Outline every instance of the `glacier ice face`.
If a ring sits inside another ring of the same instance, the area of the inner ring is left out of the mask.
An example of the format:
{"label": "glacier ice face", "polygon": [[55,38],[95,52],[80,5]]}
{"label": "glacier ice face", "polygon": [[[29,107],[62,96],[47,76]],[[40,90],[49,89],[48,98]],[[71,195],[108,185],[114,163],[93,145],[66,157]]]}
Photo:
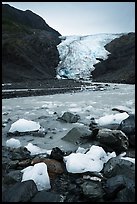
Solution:
{"label": "glacier ice face", "polygon": [[110,53],[106,50],[104,46],[108,43],[112,41],[113,39],[118,38],[124,34],[94,34],[96,35],[80,36],[61,36],[62,41],[57,47],[60,57],[60,61],[56,69],[57,71],[57,78],[61,78],[78,79],[82,78],[83,79],[90,79],[91,77],[91,72],[95,69],[94,65],[101,61],[98,59],[100,59],[104,60],[108,58],[108,56]]}

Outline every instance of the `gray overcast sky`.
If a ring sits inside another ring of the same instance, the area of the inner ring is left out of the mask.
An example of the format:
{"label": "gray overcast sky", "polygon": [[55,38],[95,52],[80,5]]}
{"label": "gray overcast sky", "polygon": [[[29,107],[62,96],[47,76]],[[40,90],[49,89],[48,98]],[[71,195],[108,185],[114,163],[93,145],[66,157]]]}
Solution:
{"label": "gray overcast sky", "polygon": [[131,32],[135,32],[135,2],[1,2],[6,3],[18,9],[22,10],[26,10],[28,9],[40,16],[45,20],[48,25],[58,31],[62,35],[87,35],[101,33],[112,33]]}

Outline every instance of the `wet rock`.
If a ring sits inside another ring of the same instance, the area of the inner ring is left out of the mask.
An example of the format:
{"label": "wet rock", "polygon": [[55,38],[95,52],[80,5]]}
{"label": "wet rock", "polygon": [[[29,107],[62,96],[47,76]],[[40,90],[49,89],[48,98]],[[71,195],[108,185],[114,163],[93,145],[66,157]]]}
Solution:
{"label": "wet rock", "polygon": [[31,198],[38,192],[37,187],[33,180],[27,180],[29,181],[19,182],[18,182],[11,187],[5,191],[3,192],[2,199],[3,202],[25,202],[30,201]]}
{"label": "wet rock", "polygon": [[31,133],[29,132],[22,132],[16,131],[14,132],[7,132],[7,136],[10,137],[16,137],[28,135]]}
{"label": "wet rock", "polygon": [[11,169],[16,169],[18,166],[19,160],[12,160],[10,161],[9,162],[7,166],[9,171],[10,168]]}
{"label": "wet rock", "polygon": [[11,158],[11,153],[9,153],[13,150],[11,148],[4,146],[2,146],[2,157],[5,158]]}
{"label": "wet rock", "polygon": [[11,157],[12,160],[20,160],[27,159],[31,158],[30,151],[27,150],[27,148],[22,146],[23,147],[21,147],[14,149],[13,150],[11,153],[12,154]]}
{"label": "wet rock", "polygon": [[[131,190],[133,197],[131,198],[134,200],[133,198],[135,198],[135,181],[132,180],[127,177],[126,177],[122,175],[117,175],[115,176],[110,178],[105,181],[103,185],[103,189],[104,189],[106,193],[105,197],[104,195],[105,200],[111,200],[117,198],[117,194],[119,199],[122,199],[123,195],[120,194],[122,193],[120,192],[124,192],[122,194],[125,192],[125,188],[128,194],[126,196],[125,194],[126,198],[125,202],[126,201],[130,200],[127,198],[129,195],[129,194]],[[134,191],[134,196],[133,194]]]}
{"label": "wet rock", "polygon": [[9,152],[8,149],[10,149],[6,147],[2,147],[2,173],[3,175],[8,172],[8,169],[10,161],[11,161]]}
{"label": "wet rock", "polygon": [[91,124],[90,122],[89,126],[91,130],[96,127],[97,127],[97,122],[96,122],[94,117],[93,117],[89,120],[91,120]]}
{"label": "wet rock", "polygon": [[119,126],[118,129],[122,131],[127,135],[129,139],[129,143],[133,146],[135,146],[135,116],[134,114],[130,114],[129,117],[122,121]]}
{"label": "wet rock", "polygon": [[21,136],[25,135],[25,133],[21,133],[18,131],[13,132],[15,133],[9,132],[7,132],[7,135],[8,137]]}
{"label": "wet rock", "polygon": [[31,132],[30,135],[36,137],[45,137],[45,136],[47,133],[47,131],[40,131],[36,132]]}
{"label": "wet rock", "polygon": [[48,117],[44,115],[40,116],[39,115],[38,119],[47,119]]}
{"label": "wet rock", "polygon": [[135,147],[135,133],[134,135],[130,135],[128,136],[129,140],[129,143],[130,145]]}
{"label": "wet rock", "polygon": [[[9,122],[12,121],[10,118],[6,119],[2,121],[2,127],[6,127]],[[5,115],[6,114],[6,112],[2,114]],[[7,113],[7,114],[9,114]]]}
{"label": "wet rock", "polygon": [[59,148],[57,147],[54,148],[53,147],[50,155],[50,158],[53,159],[60,161],[63,161],[64,152]]}
{"label": "wet rock", "polygon": [[126,152],[126,156],[128,157],[135,158],[135,148],[132,147],[131,149],[130,146]]}
{"label": "wet rock", "polygon": [[69,123],[76,123],[80,118],[81,117],[77,114],[74,114],[69,112],[65,112],[61,117],[58,117],[59,120]]}
{"label": "wet rock", "polygon": [[118,158],[120,157],[115,157],[111,158],[107,163],[105,163],[102,171],[104,176],[107,178],[108,178],[118,175],[122,175],[133,180],[135,180],[135,164],[130,161],[123,159]]}
{"label": "wet rock", "polygon": [[21,174],[20,170],[14,170],[12,171],[11,171],[8,173],[3,177],[3,182],[1,183],[5,186],[9,186],[15,184],[17,182],[21,182],[22,176],[22,172]]}
{"label": "wet rock", "polygon": [[75,127],[71,129],[62,139],[70,142],[74,144],[84,143],[83,142],[83,140],[88,138],[91,137],[91,131],[86,128],[88,127]]}
{"label": "wet rock", "polygon": [[82,189],[80,185],[81,184],[83,183],[82,175],[78,173],[72,173],[64,172],[64,173],[58,176],[55,180],[54,184],[52,185],[52,189],[56,192],[57,192],[65,197],[64,203],[65,202],[86,202],[87,198],[86,199],[83,195]]}
{"label": "wet rock", "polygon": [[127,188],[129,187],[125,188],[118,192],[116,198],[112,201],[115,202],[135,202],[135,189],[133,188]]}
{"label": "wet rock", "polygon": [[18,162],[18,166],[23,167],[23,168],[29,166],[31,163],[31,159],[25,159],[27,160],[23,160]]}
{"label": "wet rock", "polygon": [[14,169],[14,170],[17,169],[21,169],[21,168],[29,165],[32,159],[32,156],[30,156],[30,152],[24,147],[16,148],[2,147],[2,171],[3,175]]}
{"label": "wet rock", "polygon": [[[121,109],[123,108],[119,108],[115,107],[117,108],[112,108],[112,111],[118,111],[119,113],[123,113],[124,112],[128,113],[128,110],[123,109],[125,108]],[[128,109],[127,107],[126,109]]]}
{"label": "wet rock", "polygon": [[31,200],[30,202],[63,202],[63,196],[60,195],[56,193],[52,192],[47,192],[46,190],[42,190],[44,191],[41,191],[35,194],[35,195]]}
{"label": "wet rock", "polygon": [[103,191],[102,186],[100,182],[90,181],[85,181],[81,186],[83,190],[83,194],[87,197],[90,198],[90,201],[94,201],[98,202],[96,201],[101,201],[101,198],[102,200],[104,193],[104,189]]}
{"label": "wet rock", "polygon": [[97,141],[101,142],[100,143],[112,148],[112,150],[119,154],[122,152],[127,150],[129,146],[128,138],[122,131],[118,130],[112,130],[105,128],[104,129],[100,129],[96,137]]}

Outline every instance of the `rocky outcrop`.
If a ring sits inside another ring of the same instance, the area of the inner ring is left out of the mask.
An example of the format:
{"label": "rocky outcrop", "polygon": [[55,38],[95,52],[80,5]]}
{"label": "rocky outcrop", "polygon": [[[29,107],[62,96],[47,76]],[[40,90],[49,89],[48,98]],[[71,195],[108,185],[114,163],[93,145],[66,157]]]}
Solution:
{"label": "rocky outcrop", "polygon": [[60,42],[59,36],[62,35],[52,28],[39,16],[29,10],[24,11],[14,8],[7,4],[3,4],[2,7],[2,77],[3,83],[10,82],[18,82],[47,79],[55,78],[56,74],[56,70],[55,68],[59,62],[59,56],[57,46]]}
{"label": "rocky outcrop", "polygon": [[95,70],[92,73],[93,81],[106,82],[123,83],[134,84],[135,82],[135,33],[130,33],[122,35],[120,38],[117,38],[113,40],[105,46],[106,51],[107,50],[111,53],[108,58],[108,59],[99,62],[98,64],[94,65],[95,66]]}

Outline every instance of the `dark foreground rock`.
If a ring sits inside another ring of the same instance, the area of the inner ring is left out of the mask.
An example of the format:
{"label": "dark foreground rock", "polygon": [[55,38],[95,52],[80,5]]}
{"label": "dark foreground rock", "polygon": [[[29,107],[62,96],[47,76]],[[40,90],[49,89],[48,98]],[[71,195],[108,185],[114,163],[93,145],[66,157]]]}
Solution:
{"label": "dark foreground rock", "polygon": [[[42,156],[30,157],[31,164],[27,165],[33,165],[40,162],[45,162],[47,165],[50,181],[51,189],[47,190],[38,191],[36,185],[33,180],[30,180],[22,182],[21,181],[22,178],[21,171],[24,167],[20,166],[20,162],[17,162],[15,167],[14,165],[11,170],[10,165],[6,166],[3,165],[2,193],[2,201],[5,202],[117,202],[135,202],[135,164],[132,162],[121,158],[119,155],[113,158],[109,159],[107,163],[106,162],[104,166],[100,173],[96,172],[72,173],[66,171],[65,166],[61,158],[63,154],[67,155],[68,153],[64,153],[57,147],[53,148],[53,152],[57,152],[60,156],[56,158],[61,161],[51,158],[51,156]],[[9,154],[6,154],[9,160],[9,164],[13,161],[11,156],[9,159]],[[52,158],[54,155],[52,152]],[[20,170],[17,169],[20,167]]]}
{"label": "dark foreground rock", "polygon": [[26,202],[30,201],[30,200],[36,193],[37,191],[38,193],[37,187],[34,181],[32,180],[27,180],[29,181],[19,182],[18,182],[12,186],[12,187],[5,191],[3,193],[2,201],[5,202]]}
{"label": "dark foreground rock", "polygon": [[34,197],[32,198],[30,202],[63,202],[63,197],[60,195],[56,193],[48,192],[44,190],[43,191],[36,193]]}
{"label": "dark foreground rock", "polygon": [[89,130],[85,127],[75,127],[73,128],[61,139],[64,140],[68,141],[74,144],[78,144],[85,143],[85,141],[86,139],[91,137],[91,133],[92,134],[90,130]]}
{"label": "dark foreground rock", "polygon": [[[105,192],[105,196],[104,196],[106,200],[111,201],[114,199],[114,202],[134,202],[135,200],[135,182],[127,177],[122,175],[117,175],[113,177],[112,177],[105,182],[104,183],[103,187]],[[126,194],[129,193],[131,194]]]}
{"label": "dark foreground rock", "polygon": [[112,151],[114,151],[118,154],[119,154],[127,150],[129,146],[129,143],[128,138],[122,131],[118,130],[102,129],[100,130],[99,130],[97,135],[96,137],[97,141],[98,141],[102,144],[107,146],[105,147],[108,147],[112,149]]}
{"label": "dark foreground rock", "polygon": [[111,158],[104,166],[103,171],[105,177],[110,178],[117,175],[123,175],[130,179],[133,179],[131,180],[135,181],[135,164],[129,161],[124,159],[120,159],[119,157],[113,157],[115,158]]}
{"label": "dark foreground rock", "polygon": [[128,136],[129,142],[131,146],[135,146],[135,114],[130,114],[128,118],[122,121],[119,126],[118,129],[121,130]]}

